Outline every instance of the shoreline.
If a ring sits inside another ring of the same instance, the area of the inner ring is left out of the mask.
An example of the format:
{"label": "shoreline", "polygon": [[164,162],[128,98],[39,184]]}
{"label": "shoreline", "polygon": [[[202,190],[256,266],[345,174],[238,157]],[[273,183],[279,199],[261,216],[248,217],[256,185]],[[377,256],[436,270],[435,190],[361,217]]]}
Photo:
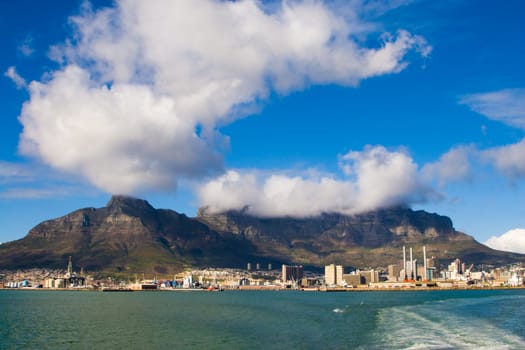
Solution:
{"label": "shoreline", "polygon": [[223,291],[191,288],[169,288],[146,290],[135,290],[131,289],[119,290],[106,290],[90,288],[30,288],[0,288],[0,291],[18,291],[25,292],[29,291],[72,292],[183,292],[187,293],[196,292],[249,292],[258,291],[277,292],[281,291],[284,292],[331,293],[376,292],[414,292],[423,291],[427,292],[436,291],[453,291],[486,290],[490,291],[495,290],[525,290],[525,286],[509,287],[511,286],[499,287],[492,286],[488,287],[470,287],[466,288],[462,287],[447,288],[441,287],[418,287],[386,288],[363,287],[353,288],[340,288],[316,289],[310,288],[296,289],[272,287],[260,287],[254,286],[250,288],[224,288]]}

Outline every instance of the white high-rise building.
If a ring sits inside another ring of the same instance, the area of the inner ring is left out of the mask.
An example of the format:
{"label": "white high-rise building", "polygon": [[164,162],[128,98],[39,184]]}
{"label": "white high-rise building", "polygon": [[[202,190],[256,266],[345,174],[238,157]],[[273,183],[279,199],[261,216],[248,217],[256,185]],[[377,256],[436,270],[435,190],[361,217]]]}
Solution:
{"label": "white high-rise building", "polygon": [[343,285],[343,266],[341,265],[330,264],[325,266],[325,284],[328,286],[339,286]]}

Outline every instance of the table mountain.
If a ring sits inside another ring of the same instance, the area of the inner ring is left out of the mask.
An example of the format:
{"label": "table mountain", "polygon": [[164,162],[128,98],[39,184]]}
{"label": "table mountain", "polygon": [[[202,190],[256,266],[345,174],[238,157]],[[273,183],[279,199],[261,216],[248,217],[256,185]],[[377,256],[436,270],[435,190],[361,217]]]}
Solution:
{"label": "table mountain", "polygon": [[414,247],[416,254],[426,245],[428,257],[433,255],[444,264],[458,257],[468,263],[504,264],[516,261],[525,261],[524,255],[495,251],[477,242],[471,237],[455,230],[449,218],[435,214],[399,207],[350,216],[330,213],[308,218],[260,218],[248,215],[242,211],[231,211],[224,213],[211,213],[205,208],[200,209],[195,219],[171,210],[153,208],[147,201],[124,196],[113,196],[105,208],[83,208],[59,218],[43,222],[35,227],[22,239],[0,245],[0,269],[15,269],[35,267],[64,268],[70,255],[77,266],[89,271],[133,273],[173,273],[185,267],[243,267],[248,262],[265,264],[271,261],[276,267],[280,263],[294,263],[317,267],[332,263],[358,267],[376,267],[398,262],[401,258],[402,246]]}
{"label": "table mountain", "polygon": [[[197,219],[215,231],[232,233],[250,241],[256,246],[259,254],[278,260],[287,260],[306,265],[322,266],[331,263],[360,267],[377,267],[399,262],[402,258],[402,246],[413,247],[416,254],[421,255],[422,246],[426,244],[428,257],[435,256],[438,263],[447,264],[453,259],[460,258],[468,263],[501,265],[516,261],[525,261],[525,255],[496,251],[481,244],[468,235],[455,230],[450,218],[421,211],[417,211],[404,207],[394,207],[350,216],[338,214],[323,214],[317,217],[299,218],[261,218],[248,215],[243,211],[231,211],[223,213],[210,213],[205,207],[199,210]],[[423,256],[417,256],[421,262]]]}

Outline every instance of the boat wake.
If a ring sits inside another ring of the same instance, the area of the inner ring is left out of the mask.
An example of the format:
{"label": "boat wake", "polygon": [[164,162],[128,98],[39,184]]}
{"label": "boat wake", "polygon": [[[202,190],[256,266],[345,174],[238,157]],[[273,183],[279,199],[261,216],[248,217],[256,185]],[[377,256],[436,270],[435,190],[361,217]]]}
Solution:
{"label": "boat wake", "polygon": [[[377,327],[375,337],[378,341],[371,348],[408,349],[414,350],[421,349],[478,349],[482,350],[505,349],[525,349],[525,339],[516,330],[520,329],[524,314],[520,307],[513,312],[505,314],[500,313],[506,309],[513,310],[508,304],[516,304],[516,296],[512,298],[505,298],[453,299],[445,301],[430,302],[418,305],[392,307],[379,310],[377,317]],[[497,308],[499,312],[491,315],[483,314],[483,303],[502,303],[501,308]],[[518,297],[520,306],[524,300]]]}

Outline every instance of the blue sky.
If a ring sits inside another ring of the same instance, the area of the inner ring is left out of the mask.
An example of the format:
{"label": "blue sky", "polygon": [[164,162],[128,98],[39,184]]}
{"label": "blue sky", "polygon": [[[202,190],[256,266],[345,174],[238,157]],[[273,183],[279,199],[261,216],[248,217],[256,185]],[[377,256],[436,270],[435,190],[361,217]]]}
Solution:
{"label": "blue sky", "polygon": [[[106,1],[1,2],[0,7],[0,39],[2,45],[0,91],[2,126],[0,133],[0,242],[21,238],[40,221],[62,215],[80,207],[103,206],[114,192],[146,197],[154,206],[174,209],[192,216],[204,204],[217,211],[248,206],[253,214],[267,216],[285,215],[304,216],[331,210],[350,214],[399,203],[452,217],[456,227],[482,242],[513,229],[525,229],[525,84],[524,3],[520,1],[355,1],[237,2],[162,2]],[[525,231],[513,231],[512,245],[523,245]]]}

